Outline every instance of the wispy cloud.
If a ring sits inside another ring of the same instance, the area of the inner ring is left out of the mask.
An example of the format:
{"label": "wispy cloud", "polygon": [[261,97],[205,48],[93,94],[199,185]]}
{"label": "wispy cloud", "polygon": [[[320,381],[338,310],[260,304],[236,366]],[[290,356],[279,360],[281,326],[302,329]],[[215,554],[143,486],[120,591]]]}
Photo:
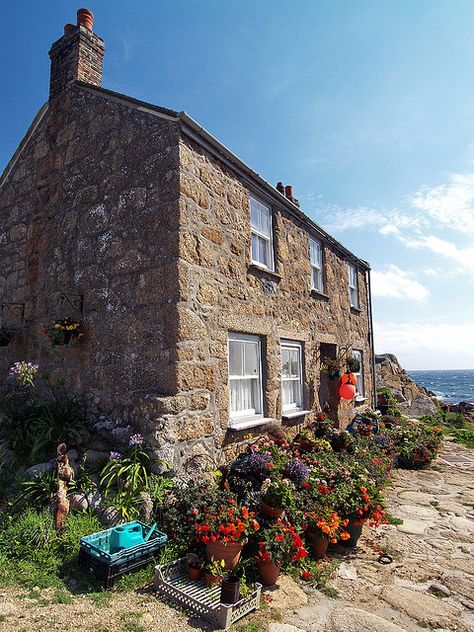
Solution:
{"label": "wispy cloud", "polygon": [[398,239],[405,247],[413,249],[423,249],[456,263],[456,273],[462,272],[474,278],[474,246],[465,243],[466,238],[471,238],[474,234],[474,173],[450,175],[446,183],[431,187],[426,186],[403,200],[395,209],[381,209],[364,207],[352,208],[325,207],[321,208],[314,208],[321,222],[330,232],[339,233],[350,230],[374,230],[384,237],[392,237]]}
{"label": "wispy cloud", "polygon": [[404,271],[394,265],[389,265],[387,271],[381,271],[373,270],[371,275],[372,283],[372,293],[374,297],[392,298],[407,299],[421,302],[426,300],[429,294],[428,289],[418,281],[413,278],[413,274]]}
{"label": "wispy cloud", "polygon": [[[409,369],[437,369],[441,367],[455,369],[470,368],[474,367],[474,322],[460,324],[441,322],[406,323],[376,322],[374,328],[376,353],[394,353],[398,358],[402,366]],[[462,365],[459,364],[462,357]]]}
{"label": "wispy cloud", "polygon": [[452,174],[448,183],[433,187],[424,187],[409,200],[412,207],[425,212],[428,216],[441,225],[456,231],[474,233],[474,174]]}

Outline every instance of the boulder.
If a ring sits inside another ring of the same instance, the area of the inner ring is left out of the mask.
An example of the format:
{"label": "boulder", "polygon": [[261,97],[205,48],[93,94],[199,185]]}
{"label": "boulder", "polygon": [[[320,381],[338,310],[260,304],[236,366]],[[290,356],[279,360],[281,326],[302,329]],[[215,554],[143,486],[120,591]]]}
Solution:
{"label": "boulder", "polygon": [[42,463],[34,465],[29,468],[25,471],[25,475],[27,479],[31,480],[35,478],[38,474],[46,472],[48,473],[52,472],[55,466],[55,462],[53,463],[50,462],[46,463]]}
{"label": "boulder", "polygon": [[437,399],[428,391],[414,382],[400,365],[396,357],[392,354],[377,354],[375,358],[376,388],[388,388],[397,401],[399,409],[406,415],[413,418],[417,418],[438,412],[440,405]]}

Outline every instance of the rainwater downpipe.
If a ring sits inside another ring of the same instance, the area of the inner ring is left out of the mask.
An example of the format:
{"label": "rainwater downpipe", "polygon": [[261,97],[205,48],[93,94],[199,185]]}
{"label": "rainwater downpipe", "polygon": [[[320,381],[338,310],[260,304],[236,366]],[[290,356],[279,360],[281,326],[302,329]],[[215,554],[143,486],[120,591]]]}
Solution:
{"label": "rainwater downpipe", "polygon": [[377,400],[376,389],[375,362],[374,338],[373,329],[372,301],[371,292],[370,267],[367,271],[367,283],[368,299],[367,304],[368,310],[369,332],[369,341],[371,357],[372,388],[372,405],[375,410],[376,407]]}

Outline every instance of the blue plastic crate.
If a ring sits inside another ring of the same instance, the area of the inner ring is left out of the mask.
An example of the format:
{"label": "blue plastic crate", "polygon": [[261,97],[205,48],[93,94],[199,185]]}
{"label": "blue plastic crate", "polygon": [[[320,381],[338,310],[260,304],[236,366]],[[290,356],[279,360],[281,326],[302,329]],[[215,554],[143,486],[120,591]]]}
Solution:
{"label": "blue plastic crate", "polygon": [[[80,538],[80,545],[81,549],[90,555],[110,565],[130,559],[138,560],[142,556],[148,555],[157,550],[165,544],[167,540],[167,535],[155,529],[151,535],[148,541],[122,550],[115,553],[110,553],[110,535],[114,528],[112,528]],[[146,536],[151,527],[139,521],[132,521],[141,525],[143,529],[143,534]]]}

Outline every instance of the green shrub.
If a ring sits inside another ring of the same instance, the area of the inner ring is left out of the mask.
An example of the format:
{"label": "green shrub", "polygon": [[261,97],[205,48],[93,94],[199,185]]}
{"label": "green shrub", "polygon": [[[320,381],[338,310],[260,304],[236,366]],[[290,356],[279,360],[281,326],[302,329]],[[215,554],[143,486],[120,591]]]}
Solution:
{"label": "green shrub", "polygon": [[470,448],[474,448],[474,429],[470,428],[460,428],[462,429],[457,429],[453,432],[454,442],[462,444]]}

